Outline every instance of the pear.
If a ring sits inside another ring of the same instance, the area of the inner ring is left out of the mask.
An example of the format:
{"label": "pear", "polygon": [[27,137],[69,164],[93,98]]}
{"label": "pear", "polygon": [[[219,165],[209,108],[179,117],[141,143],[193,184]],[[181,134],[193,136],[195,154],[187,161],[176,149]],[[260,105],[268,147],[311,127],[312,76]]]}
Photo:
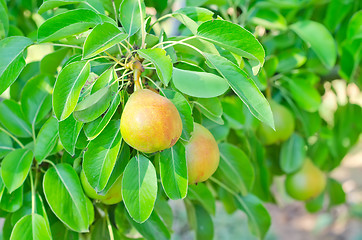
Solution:
{"label": "pear", "polygon": [[261,124],[258,129],[257,134],[261,140],[265,145],[270,145],[276,143],[282,142],[286,140],[291,136],[294,131],[295,125],[294,118],[291,112],[287,108],[280,104],[272,100],[269,103],[273,114],[275,126],[275,131],[270,127],[265,124]]}
{"label": "pear", "polygon": [[186,152],[186,156],[188,171],[188,183],[193,184],[205,181],[215,172],[218,167],[219,163],[220,157],[219,149],[215,139],[209,130],[203,126],[197,123],[194,123],[194,130],[189,141],[185,146]]}
{"label": "pear", "polygon": [[314,165],[310,159],[306,159],[306,160],[301,169],[294,173],[289,175],[287,175],[285,183],[286,190],[289,195],[293,198],[297,200],[304,201],[309,200],[316,197],[322,193],[326,186],[326,177],[324,173],[318,168]]}
{"label": "pear", "polygon": [[122,182],[122,176],[119,177],[114,183],[105,195],[101,195],[96,192],[91,186],[88,181],[85,175],[84,170],[82,170],[81,173],[80,178],[84,191],[88,197],[89,197],[93,199],[99,200],[103,203],[109,205],[115,204],[121,202],[122,200],[121,188]]}
{"label": "pear", "polygon": [[121,117],[121,123],[120,127],[122,136],[126,143],[132,147],[144,153],[151,153],[164,150],[173,146],[178,140],[182,132],[182,122],[178,110],[172,102],[166,98],[148,89],[139,89],[131,95],[126,104]]}

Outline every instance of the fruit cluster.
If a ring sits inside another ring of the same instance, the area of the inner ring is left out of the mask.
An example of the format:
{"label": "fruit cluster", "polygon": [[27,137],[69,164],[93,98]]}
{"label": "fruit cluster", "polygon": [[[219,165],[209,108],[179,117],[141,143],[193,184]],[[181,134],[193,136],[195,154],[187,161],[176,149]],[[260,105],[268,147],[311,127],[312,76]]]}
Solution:
{"label": "fruit cluster", "polygon": [[[165,150],[173,146],[180,138],[182,131],[182,122],[178,111],[172,102],[168,99],[148,89],[139,89],[134,92],[127,101],[122,114],[120,126],[121,135],[127,144],[137,150],[144,153],[153,153]],[[215,139],[209,130],[198,123],[194,123],[194,130],[190,139],[185,147],[188,172],[188,184],[195,184],[205,181],[215,172],[219,164],[219,159],[220,155],[217,143]],[[121,175],[104,196],[99,194],[89,185],[83,170],[81,173],[81,181],[86,194],[93,199],[99,200],[105,204],[114,204],[122,201],[121,187],[122,183],[122,177]]]}

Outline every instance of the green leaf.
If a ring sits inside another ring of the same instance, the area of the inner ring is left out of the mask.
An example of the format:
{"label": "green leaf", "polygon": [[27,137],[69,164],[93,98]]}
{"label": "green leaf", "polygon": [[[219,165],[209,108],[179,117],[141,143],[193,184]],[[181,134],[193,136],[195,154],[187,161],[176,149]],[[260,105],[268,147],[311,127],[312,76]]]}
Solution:
{"label": "green leaf", "polygon": [[128,233],[131,228],[130,222],[134,220],[132,220],[130,221],[129,215],[125,209],[125,207],[123,203],[122,202],[119,204],[117,204],[116,209],[115,207],[114,214],[115,224],[119,232],[124,233]]}
{"label": "green leaf", "polygon": [[8,214],[4,220],[4,224],[2,228],[2,233],[3,239],[7,239],[6,240],[10,239],[12,228],[13,230],[14,225],[11,224],[11,216],[9,213],[9,216]]}
{"label": "green leaf", "polygon": [[83,125],[83,123],[75,120],[73,114],[71,114],[68,118],[60,122],[59,123],[59,135],[60,141],[62,144],[64,148],[69,154],[73,156],[75,153],[75,149],[77,140]]}
{"label": "green leaf", "polygon": [[276,70],[276,71],[281,72],[287,72],[295,68],[298,68],[302,66],[307,60],[306,54],[301,50],[296,48],[292,48],[294,49],[284,51],[278,55],[278,64]]}
{"label": "green leaf", "polygon": [[306,157],[306,152],[305,143],[302,137],[296,134],[292,134],[292,135],[287,141],[282,144],[280,155],[280,166],[285,173],[291,173],[299,169],[303,164]]}
{"label": "green leaf", "polygon": [[268,102],[252,80],[247,76],[247,74],[236,65],[230,61],[220,56],[211,54],[205,53],[207,59],[211,64],[227,81],[232,89],[238,96],[246,105],[252,114],[261,121],[265,123],[270,127],[274,128],[274,121],[271,109]]}
{"label": "green leaf", "polygon": [[89,142],[86,136],[85,135],[84,131],[81,131],[79,135],[75,146],[77,150],[78,149],[83,149],[83,150],[88,147]]}
{"label": "green leaf", "polygon": [[347,32],[347,38],[351,40],[357,39],[361,39],[362,37],[362,28],[361,24],[362,18],[362,10],[360,10],[354,14],[349,22]]}
{"label": "green leaf", "polygon": [[108,109],[104,115],[99,117],[95,120],[91,122],[85,124],[84,129],[86,135],[89,140],[92,140],[98,136],[108,124],[115,113],[121,101],[121,98],[118,92],[112,92],[112,97],[110,105]]}
{"label": "green leaf", "polygon": [[343,189],[342,184],[335,180],[336,179],[329,178],[328,181],[327,188],[327,192],[329,195],[329,207],[337,206],[346,202],[346,194]]}
{"label": "green leaf", "polygon": [[66,5],[79,3],[85,1],[83,0],[44,0],[44,1],[40,7],[39,6],[38,14],[40,14],[44,13],[49,10]]}
{"label": "green leaf", "polygon": [[77,34],[84,32],[95,26],[101,22],[101,18],[93,11],[85,9],[77,9],[71,10],[59,14],[46,20],[38,29],[38,42],[50,42],[58,40]]}
{"label": "green leaf", "polygon": [[70,48],[60,48],[60,49],[53,52],[45,56],[40,62],[40,71],[42,72],[40,73],[53,75],[57,73],[57,68],[60,66],[64,59],[70,51]]}
{"label": "green leaf", "polygon": [[113,67],[111,67],[105,71],[98,77],[94,83],[92,88],[91,93],[92,94],[102,89],[110,84],[110,83],[114,78],[114,77],[116,74]]}
{"label": "green leaf", "polygon": [[226,122],[226,125],[230,127],[238,130],[244,128],[245,120],[245,115],[239,113],[244,111],[244,106],[241,100],[237,96],[233,96],[231,97],[223,98],[222,100],[223,118]]}
{"label": "green leaf", "polygon": [[265,235],[269,229],[271,224],[271,218],[267,210],[262,204],[261,200],[260,200],[255,196],[251,194],[248,195],[243,197],[239,196],[235,196],[236,203],[238,208],[245,212],[245,213],[248,217],[249,227],[253,233],[254,234],[260,239],[264,239]]}
{"label": "green leaf", "polygon": [[169,204],[168,200],[165,199],[159,196],[156,201],[155,205],[154,212],[156,212],[164,223],[170,232],[171,230],[172,232],[173,220],[173,211],[170,205]]}
{"label": "green leaf", "polygon": [[319,211],[323,208],[324,202],[324,197],[325,195],[323,191],[322,194],[321,194],[315,198],[310,200],[305,203],[306,210],[311,213],[315,213]]}
{"label": "green leaf", "polygon": [[51,227],[51,231],[52,235],[55,240],[78,240],[79,236],[79,233],[72,231],[68,228],[60,221],[58,220],[53,223]]}
{"label": "green leaf", "polygon": [[240,26],[227,21],[221,20],[212,20],[203,23],[199,26],[197,36],[202,39],[206,40],[217,45],[248,59],[253,67],[253,72],[255,76],[257,74],[261,66],[263,66],[264,62],[265,53],[263,47],[253,35],[253,34],[246,30]]}
{"label": "green leaf", "polygon": [[123,175],[122,186],[122,192],[123,200],[127,210],[132,218],[138,223],[142,223],[146,221],[150,216],[154,207],[155,202],[157,195],[157,178],[155,169],[153,165],[147,158],[142,155],[138,154],[130,160],[125,170]]}
{"label": "green leaf", "polygon": [[38,75],[27,82],[22,92],[21,99],[21,104],[22,110],[28,122],[32,124],[33,127],[48,114],[51,109],[51,98],[52,86],[54,83],[54,78],[46,75]]}
{"label": "green leaf", "polygon": [[91,225],[94,221],[95,216],[93,215],[95,214],[94,211],[94,207],[92,202],[87,196],[86,199],[86,204],[88,213],[89,225]]}
{"label": "green leaf", "polygon": [[[141,27],[141,18],[145,18],[145,5],[143,1],[139,0],[123,0],[120,6],[119,14],[119,18],[122,25],[129,37],[135,34]],[[141,5],[141,10],[140,8]]]}
{"label": "green leaf", "polygon": [[6,1],[4,0],[0,0],[0,39],[4,38],[8,35],[9,25],[8,10],[6,5]]}
{"label": "green leaf", "polygon": [[99,239],[106,240],[120,240],[125,238],[121,238],[119,231],[117,231],[117,229],[111,225],[112,229],[113,236],[111,237],[107,222],[105,218],[99,218],[92,227],[91,232],[91,237],[87,239],[92,240],[101,240]]}
{"label": "green leaf", "polygon": [[24,182],[29,172],[32,162],[33,158],[33,154],[30,150],[26,149],[17,149],[10,153],[3,159],[1,167],[1,175],[4,183],[10,194],[15,190],[19,188]]}
{"label": "green leaf", "polygon": [[223,111],[222,106],[220,101],[216,96],[215,98],[202,99],[198,99],[198,100],[193,102],[198,108],[203,115],[204,115],[211,120],[217,123],[218,124],[223,125],[224,123],[223,119],[221,118]]}
{"label": "green leaf", "polygon": [[189,188],[188,194],[188,198],[195,201],[198,201],[210,214],[215,215],[215,211],[216,207],[215,198],[212,193],[207,186],[203,183],[199,183],[196,185],[190,185]]}
{"label": "green leaf", "polygon": [[111,23],[105,22],[105,23],[97,25],[90,33],[85,41],[83,48],[83,58],[90,58],[108,49],[118,43],[124,40],[128,35],[123,32],[118,28]]}
{"label": "green leaf", "polygon": [[40,68],[40,63],[38,62],[29,62],[24,68],[19,75],[16,80],[10,87],[10,96],[12,100],[19,101],[21,98],[21,94],[24,87],[29,80],[35,76],[39,74]]}
{"label": "green leaf", "polygon": [[171,239],[171,237],[170,233],[158,214],[154,211],[153,211],[149,218],[145,221],[146,222],[140,223],[136,222],[126,213],[129,220],[133,227],[137,229],[138,232],[142,234],[143,237],[150,240],[164,240]]}
{"label": "green leaf", "polygon": [[192,115],[192,111],[191,107],[189,103],[186,99],[181,93],[171,90],[167,89],[163,89],[162,93],[164,93],[167,98],[175,105],[180,115],[182,122],[182,133],[181,138],[185,140],[189,140],[191,136],[191,134],[193,130],[194,123]]}
{"label": "green leaf", "polygon": [[112,96],[112,91],[111,87],[106,87],[86,97],[80,102],[79,102],[74,110],[73,114],[76,120],[83,122],[90,122],[96,119],[100,116],[106,111],[110,104],[113,97]]}
{"label": "green leaf", "polygon": [[223,178],[227,183],[240,191],[242,195],[246,195],[251,189],[253,185],[254,181],[254,170],[252,165],[246,154],[240,149],[235,146],[228,143],[219,143],[220,157],[219,170],[222,174]]}
{"label": "green leaf", "polygon": [[106,187],[98,194],[102,195],[105,195],[108,191],[123,173],[125,169],[125,168],[128,163],[130,159],[130,147],[123,141],[121,145],[121,147],[119,151],[118,157],[116,161],[115,165],[107,183]]}
{"label": "green leaf", "polygon": [[353,7],[353,1],[345,0],[331,0],[328,5],[327,8],[323,22],[323,24],[332,32],[336,31],[337,26],[340,30],[341,29],[340,27],[343,20],[343,23],[346,16],[346,15],[350,13],[350,12]]}
{"label": "green leaf", "polygon": [[28,123],[25,119],[21,110],[21,108],[19,104],[12,100],[5,100],[1,102],[0,103],[0,123],[12,133],[16,136],[21,137],[28,137],[32,136],[31,129],[30,125]]}
{"label": "green leaf", "polygon": [[58,139],[58,122],[53,116],[46,121],[42,127],[39,132],[36,140],[35,151],[34,155],[38,163],[41,163],[43,159],[45,159],[50,153],[53,149]]}
{"label": "green leaf", "polygon": [[191,71],[174,68],[173,71],[173,82],[176,88],[182,92],[188,95],[196,97],[205,98],[209,98],[218,96],[223,94],[229,87],[226,80],[214,74],[205,72],[201,72]]}
{"label": "green leaf", "polygon": [[316,112],[319,108],[321,104],[321,97],[318,91],[314,86],[314,85],[302,78],[294,77],[293,78],[286,77],[284,75],[283,79],[286,80],[285,84],[287,88],[290,92],[294,100],[295,100],[299,107],[309,112]]}
{"label": "green leaf", "polygon": [[[32,213],[32,193],[33,192],[29,191],[28,192],[24,194],[23,205],[22,207],[11,215],[11,222],[13,226],[23,217]],[[36,193],[35,201],[35,205],[34,212],[42,216],[45,220],[47,225],[48,225],[48,219],[47,214],[45,210],[43,202],[40,195]]]}
{"label": "green leaf", "polygon": [[90,185],[98,192],[102,191],[105,188],[108,181],[115,166],[117,155],[119,151],[121,144],[120,121],[116,119],[115,121],[111,121],[101,134],[96,138],[89,143],[88,148],[84,155],[83,168],[87,179]]}
{"label": "green leaf", "polygon": [[170,198],[174,200],[178,199],[182,199],[186,196],[187,192],[188,185],[187,174],[187,165],[186,161],[185,148],[183,144],[178,141],[174,146],[161,152],[159,156],[160,160],[160,172],[162,185],[165,191],[166,195]]}
{"label": "green leaf", "polygon": [[54,87],[53,96],[53,108],[55,115],[59,121],[66,119],[74,110],[78,101],[80,93],[89,75],[90,71],[90,63],[83,61],[71,63],[64,68],[62,70],[59,74]]}
{"label": "green leaf", "polygon": [[270,9],[256,8],[256,10],[251,13],[250,16],[250,22],[256,25],[259,25],[264,27],[267,29],[286,30],[287,28],[287,23],[285,18],[279,13],[273,9]]}
{"label": "green leaf", "polygon": [[40,215],[35,213],[31,215],[27,215],[20,219],[15,225],[13,230],[11,234],[10,240],[29,240],[33,239],[50,240],[52,239],[51,234],[48,228],[47,227],[45,219]]}
{"label": "green leaf", "polygon": [[4,132],[0,131],[0,158],[4,157],[5,156],[10,152],[14,150],[12,141],[10,137],[6,134]]}
{"label": "green leaf", "polygon": [[23,186],[17,188],[14,192],[10,193],[5,188],[2,194],[0,205],[0,209],[1,209],[8,212],[14,212],[21,208],[23,203]]}
{"label": "green leaf", "polygon": [[214,12],[209,10],[209,9],[197,7],[185,7],[180,9],[179,9],[175,12],[178,13],[183,13],[194,21],[197,22],[202,22],[207,21],[212,19],[214,15]]}
{"label": "green leaf", "polygon": [[0,41],[0,56],[2,56],[0,60],[0,94],[2,94],[17,78],[26,64],[25,60],[23,56],[23,52],[27,47],[33,43],[30,39],[25,37],[19,36],[9,37],[4,39]]}
{"label": "green leaf", "polygon": [[88,214],[86,203],[86,199],[78,176],[74,169],[68,164],[61,163],[47,170],[43,179],[43,188],[46,199],[52,211],[64,224],[72,230],[79,232],[87,232],[89,223]]}
{"label": "green leaf", "polygon": [[171,58],[167,55],[165,50],[160,48],[157,48],[153,49],[141,49],[137,51],[141,57],[142,57],[152,62],[156,69],[157,74],[162,83],[167,86],[172,76],[172,63]]}
{"label": "green leaf", "polygon": [[[176,52],[174,48],[174,47],[171,46],[164,49],[166,51],[166,55],[170,57],[173,64],[174,63],[177,61],[177,57]],[[159,42],[165,42],[169,40],[166,33],[162,30],[161,29],[162,33],[161,31]]]}
{"label": "green leaf", "polygon": [[214,14],[213,12],[209,10],[204,8],[192,7],[185,7],[187,8],[182,8],[172,13],[172,17],[176,18],[178,20],[183,24],[195,35],[197,34],[197,29],[200,25],[196,22],[203,22],[212,19]]}
{"label": "green leaf", "polygon": [[308,20],[304,20],[293,24],[289,27],[300,36],[299,37],[303,39],[312,49],[316,54],[323,64],[330,70],[335,64],[337,56],[336,45],[332,36],[330,32],[326,28],[325,26],[320,23]]}
{"label": "green leaf", "polygon": [[212,219],[210,215],[203,207],[199,205],[195,205],[196,226],[195,232],[196,238],[196,240],[205,240],[209,239],[212,240],[214,236],[214,228]]}

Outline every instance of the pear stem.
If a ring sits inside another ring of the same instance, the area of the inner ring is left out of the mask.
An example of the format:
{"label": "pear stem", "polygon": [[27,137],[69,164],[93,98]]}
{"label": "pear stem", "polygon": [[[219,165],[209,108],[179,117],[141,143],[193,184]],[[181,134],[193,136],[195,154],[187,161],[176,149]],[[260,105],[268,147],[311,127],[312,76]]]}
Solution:
{"label": "pear stem", "polygon": [[132,65],[133,72],[134,86],[134,91],[136,91],[143,88],[141,81],[141,75],[144,70],[144,69],[140,61],[136,60]]}

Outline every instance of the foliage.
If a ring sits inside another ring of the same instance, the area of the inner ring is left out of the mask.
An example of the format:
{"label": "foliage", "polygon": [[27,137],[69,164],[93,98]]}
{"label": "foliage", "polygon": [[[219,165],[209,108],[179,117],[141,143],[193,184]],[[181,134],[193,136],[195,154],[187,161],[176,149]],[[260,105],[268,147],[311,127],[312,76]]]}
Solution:
{"label": "foliage", "polygon": [[[186,6],[172,13],[172,1],[160,0],[76,0],[0,1],[0,150],[1,168],[0,201],[1,217],[6,218],[1,239],[129,239],[136,230],[147,239],[170,239],[172,232],[172,212],[167,199],[183,199],[188,216],[190,228],[194,230],[196,239],[212,239],[215,202],[221,201],[228,212],[241,211],[248,217],[250,230],[261,240],[267,233],[272,221],[263,203],[276,203],[275,192],[271,191],[274,177],[298,172],[308,157],[326,175],[340,165],[343,158],[360,137],[362,113],[360,106],[349,102],[338,106],[331,121],[326,121],[319,112],[326,85],[336,78],[342,78],[348,83],[361,87],[362,81],[360,70],[362,55],[361,2],[345,0],[313,1],[186,0]],[[180,115],[183,127],[181,137],[173,147],[157,153],[146,154],[129,147],[121,136],[120,121],[124,107],[133,90],[143,86],[168,98],[176,107]],[[188,186],[185,147],[193,132],[193,122],[200,123],[210,130],[219,145],[220,157],[219,167],[213,176],[204,183]],[[294,119],[296,128],[286,141],[278,139],[271,145],[264,145],[258,131],[261,127],[276,128],[280,120],[268,104],[272,101],[284,106]],[[312,212],[346,202],[340,182],[328,177],[326,189],[316,198],[306,201],[306,208]],[[80,175],[82,169],[91,188],[99,195],[105,195],[115,182],[122,176],[122,202],[108,206],[97,200],[90,200],[83,190]],[[177,36],[167,36],[166,27],[172,27]],[[176,19],[178,24],[164,22],[170,18]]]}

